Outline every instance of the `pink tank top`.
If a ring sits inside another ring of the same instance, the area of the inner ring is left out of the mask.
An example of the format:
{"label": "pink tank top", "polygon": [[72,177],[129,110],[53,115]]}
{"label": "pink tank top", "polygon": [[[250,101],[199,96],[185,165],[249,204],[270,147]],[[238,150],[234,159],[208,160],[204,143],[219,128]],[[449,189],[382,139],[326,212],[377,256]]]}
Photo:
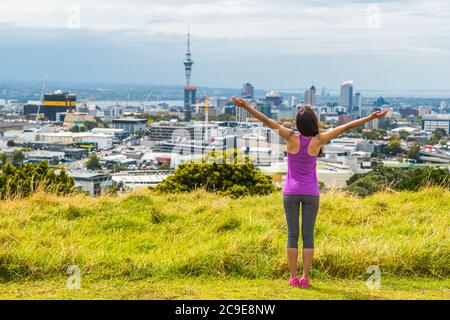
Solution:
{"label": "pink tank top", "polygon": [[288,170],[283,192],[286,195],[306,195],[319,196],[320,194],[319,186],[317,177],[316,168],[317,156],[310,156],[307,152],[312,137],[304,137],[299,134],[300,144],[301,144],[300,149],[296,154],[287,153]]}

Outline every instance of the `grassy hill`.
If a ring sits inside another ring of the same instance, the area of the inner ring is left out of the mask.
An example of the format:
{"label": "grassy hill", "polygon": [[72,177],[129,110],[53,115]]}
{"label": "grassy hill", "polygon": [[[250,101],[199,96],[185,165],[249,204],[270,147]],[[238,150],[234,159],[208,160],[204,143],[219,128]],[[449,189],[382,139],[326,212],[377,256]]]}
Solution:
{"label": "grassy hill", "polygon": [[[450,298],[450,238],[450,191],[439,188],[429,188],[418,192],[379,193],[363,199],[354,198],[342,193],[329,192],[323,195],[316,230],[316,242],[317,252],[313,267],[313,290],[294,291],[287,287],[287,267],[285,255],[286,229],[280,193],[264,196],[248,197],[236,200],[202,191],[185,194],[160,194],[146,189],[123,195],[92,198],[82,195],[60,197],[43,193],[37,193],[28,198],[0,202],[0,279],[3,288],[0,298],[68,298],[231,298],[415,298],[419,297]],[[369,265],[378,265],[382,272],[382,282],[387,286],[375,293],[365,288],[366,270]],[[81,271],[83,290],[65,290],[66,271],[69,265],[78,265]],[[218,290],[216,281],[221,283]]]}

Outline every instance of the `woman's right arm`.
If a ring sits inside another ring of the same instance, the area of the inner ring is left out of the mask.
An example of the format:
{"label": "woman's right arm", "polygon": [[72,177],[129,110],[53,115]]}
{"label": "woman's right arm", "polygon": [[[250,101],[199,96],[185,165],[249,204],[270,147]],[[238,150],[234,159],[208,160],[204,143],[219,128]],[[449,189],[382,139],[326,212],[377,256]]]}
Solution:
{"label": "woman's right arm", "polygon": [[331,130],[321,133],[317,136],[319,141],[322,145],[326,143],[347,131],[360,126],[372,120],[383,117],[388,113],[387,109],[382,112],[380,111],[374,112],[369,116],[359,119],[337,127]]}
{"label": "woman's right arm", "polygon": [[294,131],[283,126],[274,120],[269,118],[262,113],[252,107],[244,100],[233,97],[232,102],[236,105],[245,109],[257,119],[262,122],[272,130],[277,130],[280,136],[287,140],[288,140],[295,135]]}

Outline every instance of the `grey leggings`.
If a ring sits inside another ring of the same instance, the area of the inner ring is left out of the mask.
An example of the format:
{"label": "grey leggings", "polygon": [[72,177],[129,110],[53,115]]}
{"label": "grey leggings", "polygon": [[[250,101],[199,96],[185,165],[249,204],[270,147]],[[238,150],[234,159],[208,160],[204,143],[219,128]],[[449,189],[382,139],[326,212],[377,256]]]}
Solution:
{"label": "grey leggings", "polygon": [[283,195],[283,202],[287,224],[288,235],[287,242],[287,248],[298,248],[299,230],[299,216],[300,204],[302,204],[302,232],[303,248],[314,248],[314,226],[319,208],[320,196],[300,195]]}

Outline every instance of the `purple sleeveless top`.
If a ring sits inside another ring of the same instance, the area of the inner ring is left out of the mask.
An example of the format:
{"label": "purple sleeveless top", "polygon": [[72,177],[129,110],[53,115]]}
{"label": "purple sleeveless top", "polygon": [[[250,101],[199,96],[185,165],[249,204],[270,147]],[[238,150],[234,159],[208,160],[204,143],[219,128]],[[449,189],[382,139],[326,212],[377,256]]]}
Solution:
{"label": "purple sleeveless top", "polygon": [[304,137],[299,134],[300,144],[300,150],[295,154],[287,153],[288,170],[283,192],[284,195],[306,195],[319,196],[320,194],[319,186],[316,171],[316,166],[317,156],[311,156],[307,154],[308,147],[312,137]]}

